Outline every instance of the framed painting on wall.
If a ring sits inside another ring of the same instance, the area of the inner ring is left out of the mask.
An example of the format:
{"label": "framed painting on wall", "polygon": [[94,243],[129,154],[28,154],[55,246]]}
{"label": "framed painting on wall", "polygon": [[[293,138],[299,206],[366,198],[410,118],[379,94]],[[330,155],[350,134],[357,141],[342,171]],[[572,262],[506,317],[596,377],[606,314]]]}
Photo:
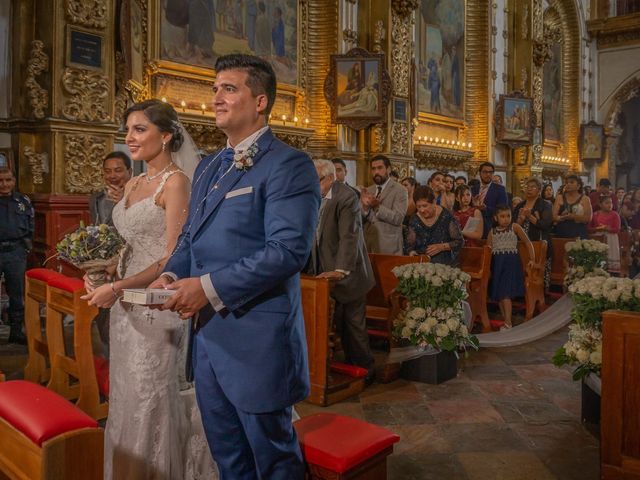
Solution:
{"label": "framed painting on wall", "polygon": [[424,114],[448,117],[461,121],[464,119],[465,34],[465,0],[441,0],[437,2],[426,0],[421,0],[417,13],[416,32],[417,58],[417,76],[418,110]]}
{"label": "framed painting on wall", "polygon": [[589,160],[594,160],[599,161],[604,158],[605,142],[604,126],[592,121],[581,125],[578,144],[582,161]]}
{"label": "framed painting on wall", "polygon": [[11,148],[0,148],[0,169],[7,168],[13,171],[16,176],[17,174],[14,169],[13,158],[13,152]]}
{"label": "framed painting on wall", "polygon": [[532,144],[535,121],[535,113],[533,110],[533,101],[531,97],[526,97],[517,91],[509,95],[500,95],[496,108],[495,117],[496,141],[500,143],[508,144],[513,148]]}
{"label": "framed painting on wall", "polygon": [[177,64],[182,64],[186,71],[191,66],[212,69],[218,56],[232,53],[244,53],[257,55],[268,60],[274,68],[278,82],[293,85],[297,85],[298,69],[298,0],[292,0],[165,0],[157,3],[161,10],[159,51],[160,59]]}

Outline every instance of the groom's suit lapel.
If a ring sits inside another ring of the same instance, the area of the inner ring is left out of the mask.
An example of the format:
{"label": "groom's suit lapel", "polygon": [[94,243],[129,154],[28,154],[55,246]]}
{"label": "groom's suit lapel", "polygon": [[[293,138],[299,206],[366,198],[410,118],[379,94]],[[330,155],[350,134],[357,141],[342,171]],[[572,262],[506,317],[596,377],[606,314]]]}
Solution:
{"label": "groom's suit lapel", "polygon": [[[218,188],[212,191],[206,199],[204,211],[200,219],[195,219],[198,225],[193,234],[197,234],[200,229],[206,223],[208,218],[213,214],[225,197],[225,196],[242,177],[245,173],[245,170],[232,167],[231,171],[220,181]],[[258,151],[253,158],[253,164],[249,169],[253,169],[260,160],[271,148],[274,137],[270,129],[260,136],[257,142]],[[204,189],[199,191],[200,198],[204,198],[213,186],[209,184],[214,173],[211,173],[199,188]],[[219,165],[219,161],[216,161],[216,165],[212,165],[212,169],[215,173]]]}

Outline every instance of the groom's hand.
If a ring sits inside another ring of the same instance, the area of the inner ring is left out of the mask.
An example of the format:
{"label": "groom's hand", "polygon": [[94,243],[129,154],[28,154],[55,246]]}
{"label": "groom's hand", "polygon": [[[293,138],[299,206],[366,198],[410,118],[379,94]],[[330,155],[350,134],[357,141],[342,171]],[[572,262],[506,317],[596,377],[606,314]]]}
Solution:
{"label": "groom's hand", "polygon": [[200,278],[196,277],[176,280],[165,288],[177,291],[162,305],[161,310],[170,310],[178,313],[181,319],[187,319],[193,316],[202,308],[209,303],[201,283]]}

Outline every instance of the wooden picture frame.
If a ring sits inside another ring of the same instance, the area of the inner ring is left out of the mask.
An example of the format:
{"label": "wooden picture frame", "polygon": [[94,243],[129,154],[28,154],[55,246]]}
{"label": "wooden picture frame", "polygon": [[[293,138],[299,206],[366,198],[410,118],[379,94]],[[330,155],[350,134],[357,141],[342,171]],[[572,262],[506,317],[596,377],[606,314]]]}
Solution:
{"label": "wooden picture frame", "polygon": [[17,173],[14,168],[13,154],[13,150],[10,148],[0,148],[0,168],[8,168],[13,171],[17,179]]}
{"label": "wooden picture frame", "polygon": [[381,123],[386,120],[386,108],[390,98],[391,88],[390,78],[384,66],[384,53],[372,53],[360,48],[355,48],[343,55],[331,55],[330,70],[325,81],[324,90],[325,97],[331,108],[333,123],[344,124],[354,129],[359,130],[367,127],[372,124]]}
{"label": "wooden picture frame", "polygon": [[496,107],[494,121],[497,142],[509,145],[513,148],[532,145],[533,141],[533,135],[536,124],[536,117],[533,108],[533,99],[524,95],[520,92],[514,92],[508,95],[500,95]]}
{"label": "wooden picture frame", "polygon": [[105,64],[105,37],[93,31],[73,25],[67,25],[66,30],[66,54],[65,63],[67,67],[73,67],[97,71],[103,71]]}
{"label": "wooden picture frame", "polygon": [[581,125],[578,143],[581,159],[582,161],[589,160],[601,161],[604,157],[605,147],[605,137],[604,126],[593,121],[590,121],[589,123]]}

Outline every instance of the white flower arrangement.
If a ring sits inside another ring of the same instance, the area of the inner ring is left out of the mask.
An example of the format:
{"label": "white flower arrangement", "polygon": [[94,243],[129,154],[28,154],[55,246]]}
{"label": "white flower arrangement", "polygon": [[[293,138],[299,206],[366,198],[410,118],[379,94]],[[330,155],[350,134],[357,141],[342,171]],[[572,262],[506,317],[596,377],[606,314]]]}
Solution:
{"label": "white flower arrangement", "polygon": [[602,253],[606,254],[608,252],[608,248],[607,244],[596,240],[584,239],[577,239],[576,241],[565,243],[565,251],[567,252],[584,250],[590,252]]}
{"label": "white flower arrangement", "polygon": [[584,240],[579,239],[565,244],[565,248],[570,266],[565,276],[564,283],[568,287],[574,282],[584,278],[593,276],[608,277],[609,275],[604,269],[608,252],[608,248],[607,244],[594,240]]}
{"label": "white flower arrangement", "polygon": [[256,143],[254,143],[243,152],[235,153],[233,159],[235,168],[239,170],[247,170],[253,166],[253,159],[258,151],[258,147]]}
{"label": "white flower arrangement", "polygon": [[634,280],[627,278],[592,276],[588,276],[571,284],[568,289],[571,295],[575,305],[571,313],[571,317],[575,324],[570,326],[568,342],[556,352],[552,360],[557,367],[568,364],[576,367],[572,376],[576,381],[591,372],[599,374],[602,360],[602,312],[609,310],[640,311],[640,280]]}
{"label": "white flower arrangement", "polygon": [[470,346],[477,349],[479,345],[477,338],[470,334],[466,325],[462,322],[463,312],[461,301],[467,297],[466,285],[470,280],[470,276],[459,269],[440,264],[428,263],[415,263],[395,267],[392,272],[400,279],[396,290],[408,300],[408,307],[400,313],[394,322],[394,333],[397,338],[406,340],[419,347],[424,348],[431,346],[441,350],[454,351]]}

